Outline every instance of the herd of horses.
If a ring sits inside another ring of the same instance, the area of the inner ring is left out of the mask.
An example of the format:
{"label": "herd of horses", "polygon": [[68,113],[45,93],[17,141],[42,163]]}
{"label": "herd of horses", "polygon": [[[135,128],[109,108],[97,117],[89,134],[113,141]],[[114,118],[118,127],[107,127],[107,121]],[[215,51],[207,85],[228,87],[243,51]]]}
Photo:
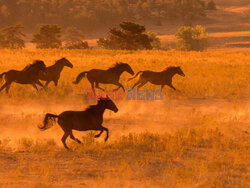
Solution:
{"label": "herd of horses", "polygon": [[[101,132],[94,137],[99,137],[105,130],[106,134],[105,142],[109,137],[109,132],[108,128],[102,126],[103,120],[103,115],[106,108],[117,113],[118,109],[114,102],[107,96],[99,98],[97,104],[89,106],[85,111],[65,111],[58,115],[47,113],[44,119],[43,126],[39,127],[41,130],[45,130],[51,127],[56,120],[64,132],[64,134],[61,140],[65,148],[69,149],[65,142],[69,135],[71,139],[72,139],[81,144],[81,141],[73,136],[72,130],[84,131],[91,130],[98,130]],[[1,74],[0,75],[0,80],[5,79],[5,82],[0,89],[0,93],[4,88],[8,94],[10,86],[13,82],[21,84],[30,84],[38,91],[37,84],[45,89],[46,89],[51,81],[57,86],[60,75],[64,67],[68,67],[73,68],[73,64],[65,58],[61,58],[54,63],[56,64],[46,67],[46,66],[43,60],[36,60],[31,64],[27,65],[23,70],[10,70]],[[90,83],[94,94],[95,94],[95,88],[105,91],[98,84],[112,84],[118,87],[112,91],[116,91],[121,88],[122,88],[125,93],[125,87],[119,82],[121,74],[125,71],[133,76],[134,72],[129,64],[120,62],[106,70],[94,69],[80,73],[73,82],[73,84],[78,84],[85,75]],[[172,77],[177,74],[184,77],[185,75],[179,66],[171,66],[160,72],[155,72],[147,70],[145,71],[140,71],[133,77],[127,80],[129,81],[140,75],[139,80],[133,85],[132,89],[136,87],[140,88],[149,82],[156,85],[160,85],[162,90],[165,85],[166,85],[175,90],[177,89],[172,84]],[[45,86],[40,82],[45,81]]]}

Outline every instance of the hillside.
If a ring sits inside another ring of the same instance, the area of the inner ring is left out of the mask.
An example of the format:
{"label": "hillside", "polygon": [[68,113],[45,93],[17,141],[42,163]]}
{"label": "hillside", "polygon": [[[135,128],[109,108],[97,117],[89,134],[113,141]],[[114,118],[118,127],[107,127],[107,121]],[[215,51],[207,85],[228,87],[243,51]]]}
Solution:
{"label": "hillside", "polygon": [[[209,49],[223,49],[227,48],[235,50],[239,50],[250,51],[250,5],[247,0],[231,0],[227,1],[223,0],[216,0],[218,10],[206,11],[207,17],[191,23],[194,25],[201,25],[205,27],[209,35]],[[155,32],[161,40],[164,43],[171,48],[175,48],[175,39],[174,34],[181,25],[184,25],[181,23],[172,23],[166,22],[159,26],[151,25],[147,25],[147,30]],[[88,41],[92,46],[96,46],[96,39],[89,39]],[[88,39],[93,35],[87,35]],[[100,34],[98,35],[102,36],[105,34]]]}
{"label": "hillside", "polygon": [[[216,2],[217,6],[217,10],[207,11],[207,17],[201,20],[194,22],[193,25],[203,25],[206,29],[209,34],[209,49],[230,48],[245,50],[250,50],[250,5],[249,1],[245,0],[231,0],[227,1],[223,0],[217,0]],[[173,24],[168,24],[161,27],[151,27],[148,29],[157,33],[162,42],[167,43],[172,47],[175,47],[175,41],[174,34],[177,30],[180,25],[171,23]]]}

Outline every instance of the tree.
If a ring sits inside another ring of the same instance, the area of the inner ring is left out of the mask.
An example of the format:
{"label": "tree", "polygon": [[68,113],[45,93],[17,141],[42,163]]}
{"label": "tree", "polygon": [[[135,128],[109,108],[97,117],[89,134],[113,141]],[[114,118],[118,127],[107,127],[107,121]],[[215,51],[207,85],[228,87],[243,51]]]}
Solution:
{"label": "tree", "polygon": [[216,10],[216,5],[214,1],[212,0],[210,0],[207,4],[207,5],[206,9],[209,10]]}
{"label": "tree", "polygon": [[21,49],[25,47],[25,43],[23,39],[25,36],[22,31],[23,27],[22,24],[18,24],[10,26],[9,26],[0,30],[0,47],[2,48],[17,49]]}
{"label": "tree", "polygon": [[93,33],[93,30],[103,30],[105,27],[114,23],[118,23],[122,20],[130,20],[143,21],[143,23],[152,24],[160,24],[164,21],[167,20],[175,22],[182,20],[186,21],[189,20],[189,22],[204,16],[206,7],[203,3],[211,0],[116,0],[69,0],[0,0],[0,25],[4,25],[14,23],[17,21],[21,21],[30,31],[36,24],[40,24],[41,22],[55,23],[67,27],[72,25],[72,23],[79,28],[84,28],[86,32]]}
{"label": "tree", "polygon": [[50,25],[42,25],[37,33],[33,35],[32,43],[35,43],[37,48],[59,48],[62,46],[61,37],[61,30],[59,26],[57,25],[53,25],[54,24]]}
{"label": "tree", "polygon": [[203,51],[207,45],[207,41],[208,35],[205,31],[205,28],[199,25],[198,24],[195,28],[191,27],[187,26],[189,27],[184,26],[180,27],[175,35],[177,39],[178,45],[180,50],[185,50],[190,51],[194,50],[195,51]]}
{"label": "tree", "polygon": [[144,26],[130,22],[123,22],[119,24],[120,28],[111,28],[108,34],[107,38],[100,38],[97,42],[99,46],[108,49],[124,49],[128,50],[147,49],[152,49],[151,41],[150,37],[146,34],[144,34],[145,30],[145,26]]}

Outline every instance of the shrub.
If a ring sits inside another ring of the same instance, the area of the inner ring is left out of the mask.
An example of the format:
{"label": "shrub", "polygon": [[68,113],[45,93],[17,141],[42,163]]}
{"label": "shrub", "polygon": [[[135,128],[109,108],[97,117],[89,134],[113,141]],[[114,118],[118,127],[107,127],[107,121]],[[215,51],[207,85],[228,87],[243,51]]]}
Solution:
{"label": "shrub", "polygon": [[180,50],[195,51],[202,51],[206,48],[208,35],[205,31],[205,28],[199,25],[198,25],[194,28],[195,27],[184,26],[180,27],[175,35],[177,39],[178,47]]}
{"label": "shrub", "polygon": [[64,48],[69,49],[89,49],[89,46],[87,41],[83,41],[84,37],[84,36],[83,32],[75,27],[69,27],[66,29],[65,38],[64,36],[65,40],[65,44]]}
{"label": "shrub", "polygon": [[65,47],[67,49],[89,49],[90,48],[87,41],[78,41],[74,42],[71,42],[66,44]]}
{"label": "shrub", "polygon": [[161,43],[160,39],[157,37],[156,33],[150,32],[147,33],[151,41],[151,45],[153,49],[160,50],[164,49],[164,48]]}

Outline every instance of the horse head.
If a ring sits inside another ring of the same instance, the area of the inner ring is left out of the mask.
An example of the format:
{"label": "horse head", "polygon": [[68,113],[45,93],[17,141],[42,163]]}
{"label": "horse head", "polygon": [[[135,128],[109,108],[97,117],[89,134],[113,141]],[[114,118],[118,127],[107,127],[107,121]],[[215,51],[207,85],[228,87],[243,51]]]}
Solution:
{"label": "horse head", "polygon": [[105,109],[108,109],[115,112],[115,113],[118,112],[118,108],[117,107],[111,99],[106,95],[106,97],[101,97],[98,102],[98,103],[102,103],[102,104]]}
{"label": "horse head", "polygon": [[177,72],[175,72],[181,76],[185,77],[185,75],[181,68],[179,67],[181,66],[177,66],[176,69]]}
{"label": "horse head", "polygon": [[132,75],[134,75],[134,71],[132,69],[129,64],[121,62],[117,64],[120,65],[124,70],[125,71]]}
{"label": "horse head", "polygon": [[60,59],[56,62],[63,64],[61,65],[66,66],[72,68],[73,68],[73,64],[67,59],[64,57]]}

